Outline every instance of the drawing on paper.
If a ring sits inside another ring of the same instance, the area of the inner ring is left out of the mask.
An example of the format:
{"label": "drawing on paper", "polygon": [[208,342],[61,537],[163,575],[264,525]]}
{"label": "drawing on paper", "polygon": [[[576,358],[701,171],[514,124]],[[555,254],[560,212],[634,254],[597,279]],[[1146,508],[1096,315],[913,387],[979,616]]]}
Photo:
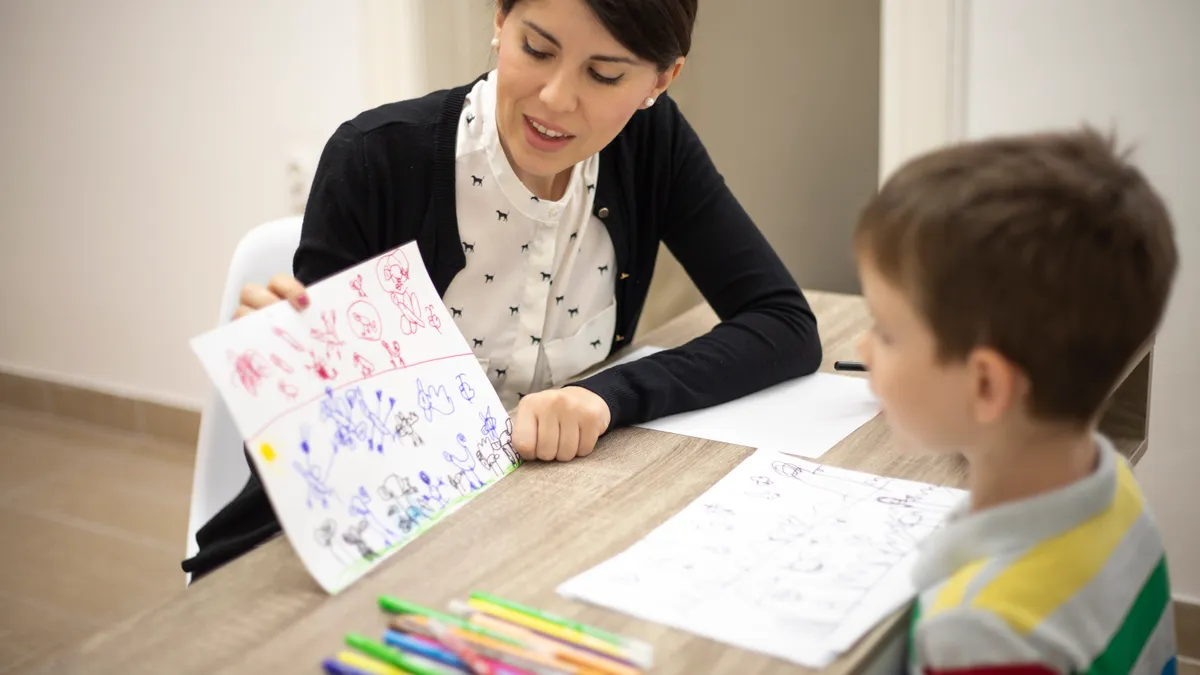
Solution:
{"label": "drawing on paper", "polygon": [[225,401],[251,454],[288,539],[317,581],[330,592],[338,592],[520,464],[511,444],[512,421],[454,322],[444,320],[446,313],[414,243],[310,286],[310,307],[301,313],[277,304],[240,320],[232,331],[228,325],[192,340],[193,348]]}
{"label": "drawing on paper", "polygon": [[361,340],[370,341],[379,341],[382,336],[382,322],[379,312],[372,303],[361,299],[352,304],[347,311],[348,322],[351,332]]}
{"label": "drawing on paper", "polygon": [[[760,450],[682,511],[625,552],[571,580],[559,589],[564,595],[818,668],[829,661],[831,644],[847,648],[864,631],[912,595],[907,575],[918,543],[940,525],[950,508],[962,497],[961,491],[827,467]],[[753,617],[753,630],[747,630],[746,617]]]}

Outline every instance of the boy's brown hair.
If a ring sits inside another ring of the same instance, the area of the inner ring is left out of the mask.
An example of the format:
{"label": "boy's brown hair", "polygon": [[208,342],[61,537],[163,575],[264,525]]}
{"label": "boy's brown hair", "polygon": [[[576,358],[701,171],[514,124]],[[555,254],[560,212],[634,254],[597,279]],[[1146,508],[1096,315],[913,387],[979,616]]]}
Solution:
{"label": "boy's brown hair", "polygon": [[932,329],[942,361],[963,359],[975,347],[992,347],[1023,370],[1032,385],[1028,411],[1041,419],[1084,424],[1094,419],[1119,376],[1159,325],[1178,265],[1171,221],[1162,200],[1112,140],[1086,128],[1080,131],[999,138],[956,145],[917,158],[895,172],[863,210],[855,236],[855,252],[909,296]]}

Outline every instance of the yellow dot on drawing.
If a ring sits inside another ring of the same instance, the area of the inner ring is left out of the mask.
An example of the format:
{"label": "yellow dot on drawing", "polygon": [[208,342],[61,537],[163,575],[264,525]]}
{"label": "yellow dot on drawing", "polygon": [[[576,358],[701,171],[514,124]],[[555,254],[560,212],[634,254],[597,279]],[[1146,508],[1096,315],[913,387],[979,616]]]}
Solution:
{"label": "yellow dot on drawing", "polygon": [[264,459],[269,462],[273,461],[277,457],[276,453],[271,445],[267,443],[263,443],[260,447],[260,452]]}

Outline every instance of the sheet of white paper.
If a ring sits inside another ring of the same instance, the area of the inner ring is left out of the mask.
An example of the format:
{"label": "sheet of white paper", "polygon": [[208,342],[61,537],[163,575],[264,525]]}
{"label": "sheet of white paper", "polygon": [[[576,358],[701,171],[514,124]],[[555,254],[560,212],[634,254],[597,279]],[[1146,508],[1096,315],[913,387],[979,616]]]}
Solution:
{"label": "sheet of white paper", "polygon": [[961,491],[823,466],[769,450],[758,450],[693,503],[624,552],[559,586],[559,594],[814,668],[823,667],[915,594],[909,576],[917,543],[940,525],[950,507],[964,496]]}
{"label": "sheet of white paper", "polygon": [[816,372],[715,407],[670,416],[639,425],[646,428],[756,448],[775,448],[804,457],[817,458],[876,415],[880,408],[865,379]]}
{"label": "sheet of white paper", "polygon": [[301,313],[281,302],[194,339],[191,345],[231,411],[282,526],[297,553],[318,582],[331,594],[339,591],[518,465],[511,443],[511,420],[431,283],[415,242],[310,286],[310,306]]}

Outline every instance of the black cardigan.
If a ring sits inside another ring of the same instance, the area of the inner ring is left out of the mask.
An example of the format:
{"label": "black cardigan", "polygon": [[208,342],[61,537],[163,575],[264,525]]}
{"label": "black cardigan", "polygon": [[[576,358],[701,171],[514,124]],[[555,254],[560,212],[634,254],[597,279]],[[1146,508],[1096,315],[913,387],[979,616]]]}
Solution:
{"label": "black cardigan", "polygon": [[[795,281],[723,181],[702,144],[673,101],[664,94],[652,108],[637,112],[613,141],[600,152],[600,169],[593,213],[605,224],[615,250],[617,280],[614,349],[624,346],[635,331],[651,281],[660,242],[667,244],[722,321],[711,332],[682,346],[598,374],[577,383],[601,396],[610,407],[612,428],[719,404],[816,370],[822,357],[815,318]],[[304,216],[301,240],[293,262],[295,278],[308,285],[415,239],[438,292],[443,293],[466,262],[457,227],[455,196],[456,137],[463,100],[474,84],[390,104],[363,113],[338,128],[323,150]],[[253,547],[279,528],[256,476],[240,495],[196,535],[201,551],[183,569],[200,574]]]}

